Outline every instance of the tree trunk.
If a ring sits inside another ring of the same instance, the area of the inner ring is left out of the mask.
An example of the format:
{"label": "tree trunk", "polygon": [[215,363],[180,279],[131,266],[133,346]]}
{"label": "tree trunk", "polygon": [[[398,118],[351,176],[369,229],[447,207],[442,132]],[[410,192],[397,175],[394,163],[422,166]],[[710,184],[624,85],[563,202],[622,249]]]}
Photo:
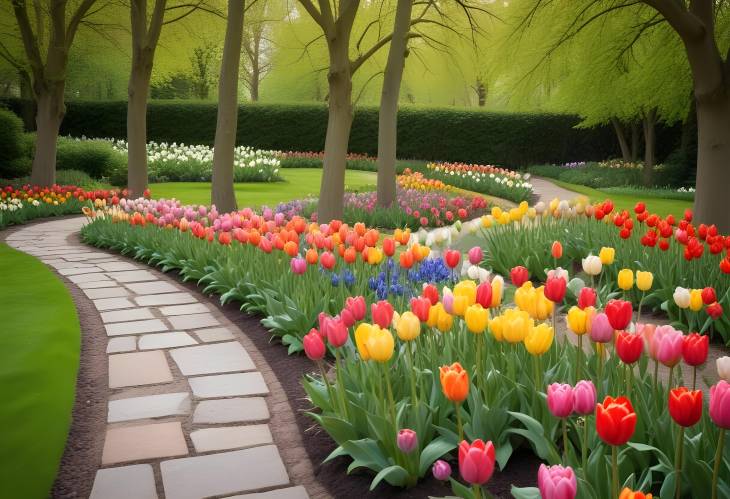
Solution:
{"label": "tree trunk", "polygon": [[40,186],[49,186],[55,184],[56,158],[57,142],[61,123],[65,112],[63,100],[64,82],[60,82],[43,92],[36,92],[37,103],[36,126],[37,131],[35,153],[32,165],[31,183]]}
{"label": "tree trunk", "polygon": [[329,89],[328,110],[328,118],[320,193],[318,208],[318,219],[322,224],[336,219],[341,221],[344,210],[344,181],[349,138],[353,117],[351,68],[348,54],[349,46],[349,31],[345,32],[341,31],[328,39],[330,63],[328,78]]}
{"label": "tree trunk", "polygon": [[378,143],[377,203],[383,207],[390,207],[396,199],[396,171],[398,102],[407,49],[407,37],[409,32],[413,0],[398,0],[394,24],[393,35],[390,46],[383,81],[379,114]]}
{"label": "tree trunk", "polygon": [[479,78],[477,78],[476,85],[476,89],[478,100],[478,107],[484,107],[486,103],[487,94],[487,90],[486,86],[483,81]]}
{"label": "tree trunk", "polygon": [[238,97],[238,80],[243,30],[244,0],[229,0],[226,30],[219,83],[218,106],[217,122],[214,149],[211,200],[212,204],[216,206],[220,212],[230,212],[236,209],[233,169],[237,127]]}
{"label": "tree trunk", "polygon": [[20,106],[21,116],[26,130],[30,131],[35,129],[35,118],[37,114],[36,102],[35,102],[32,90],[32,83],[30,74],[25,69],[19,71],[20,96],[21,100]]}
{"label": "tree trunk", "polygon": [[631,161],[631,153],[628,142],[627,142],[622,124],[617,118],[611,118],[611,122],[614,128],[619,144],[622,155],[622,158],[626,161]]}
{"label": "tree trunk", "polygon": [[653,171],[655,163],[655,138],[656,108],[652,108],[643,116],[643,126],[645,147],[645,151],[643,173],[643,185],[650,188],[653,184]]}
{"label": "tree trunk", "polygon": [[634,120],[631,124],[631,153],[630,162],[636,162],[639,156],[640,142],[640,125],[638,121]]}
{"label": "tree trunk", "polygon": [[146,143],[147,139],[146,130],[146,122],[147,106],[153,60],[153,56],[149,51],[139,48],[133,50],[133,62],[128,87],[127,131],[128,149],[128,179],[127,184],[130,197],[142,196],[148,185],[148,169]]}

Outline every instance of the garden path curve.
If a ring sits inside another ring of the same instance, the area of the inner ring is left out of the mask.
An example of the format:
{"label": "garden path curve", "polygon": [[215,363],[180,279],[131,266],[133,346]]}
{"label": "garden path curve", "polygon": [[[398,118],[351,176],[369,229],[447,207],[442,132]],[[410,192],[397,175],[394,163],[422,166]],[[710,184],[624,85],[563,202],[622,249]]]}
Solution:
{"label": "garden path curve", "polygon": [[291,407],[266,362],[246,336],[203,298],[163,274],[118,255],[84,246],[77,235],[86,220],[82,216],[32,224],[8,232],[7,244],[39,258],[61,275],[69,288],[77,287],[92,301],[104,326],[96,328],[106,349],[108,373],[106,411],[103,434],[93,436],[98,458],[86,481],[77,488],[93,499],[123,499],[229,497],[259,499],[297,499],[329,496],[314,479],[312,466],[303,448]]}
{"label": "garden path curve", "polygon": [[547,179],[541,177],[533,176],[529,180],[533,187],[533,199],[531,204],[541,201],[547,203],[556,198],[569,201],[581,195],[579,193],[561,187]]}

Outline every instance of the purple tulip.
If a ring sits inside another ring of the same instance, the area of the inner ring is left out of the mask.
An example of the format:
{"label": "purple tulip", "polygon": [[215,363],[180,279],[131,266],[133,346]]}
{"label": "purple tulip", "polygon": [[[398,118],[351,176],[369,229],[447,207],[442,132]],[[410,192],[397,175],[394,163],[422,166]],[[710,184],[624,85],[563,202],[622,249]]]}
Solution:
{"label": "purple tulip", "polygon": [[443,481],[448,480],[451,475],[452,471],[451,467],[446,461],[442,460],[437,460],[432,467],[432,472],[434,477],[438,480]]}
{"label": "purple tulip", "polygon": [[573,389],[573,411],[578,414],[583,415],[591,414],[595,411],[596,403],[596,388],[592,381],[588,380],[582,380],[577,383]]}
{"label": "purple tulip", "polygon": [[538,486],[542,499],[575,499],[577,492],[577,480],[574,471],[570,466],[564,467],[560,465],[548,466],[541,464],[538,473]]}

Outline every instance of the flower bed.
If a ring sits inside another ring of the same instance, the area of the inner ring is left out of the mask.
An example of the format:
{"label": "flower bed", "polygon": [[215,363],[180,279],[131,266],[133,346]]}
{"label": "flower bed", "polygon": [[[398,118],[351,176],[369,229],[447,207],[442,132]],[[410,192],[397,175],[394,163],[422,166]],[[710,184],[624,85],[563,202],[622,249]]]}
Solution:
{"label": "flower bed", "polygon": [[529,174],[524,175],[510,170],[491,166],[455,163],[428,163],[425,174],[430,178],[440,180],[450,185],[463,189],[490,195],[518,202],[529,200],[532,194],[532,185],[528,182]]}
{"label": "flower bed", "polygon": [[[191,145],[148,142],[147,146],[148,162],[148,174],[150,183],[178,181],[182,182],[209,182],[212,176],[213,148],[205,145]],[[237,146],[234,153],[234,182],[269,182],[282,180],[277,173],[281,163],[273,151],[264,151],[245,146]],[[118,169],[111,176],[112,183],[116,185],[126,185],[126,167]],[[123,140],[112,140],[113,146],[120,154],[127,155],[127,143]]]}

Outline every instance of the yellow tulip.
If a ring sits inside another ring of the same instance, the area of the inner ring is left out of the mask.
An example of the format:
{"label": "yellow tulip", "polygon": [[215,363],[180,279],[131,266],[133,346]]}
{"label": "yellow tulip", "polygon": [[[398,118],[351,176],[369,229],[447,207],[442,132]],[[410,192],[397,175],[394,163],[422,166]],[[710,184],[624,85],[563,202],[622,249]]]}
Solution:
{"label": "yellow tulip", "polygon": [[617,280],[619,288],[625,291],[632,289],[634,282],[634,278],[633,271],[629,269],[625,268],[620,270],[617,277]]}
{"label": "yellow tulip", "polygon": [[493,224],[493,217],[490,215],[483,215],[481,218],[481,223],[484,228],[490,228]]}
{"label": "yellow tulip", "polygon": [[441,311],[445,311],[443,305],[441,302],[437,302],[436,304],[430,307],[427,322],[428,327],[436,327],[438,321],[438,317]]}
{"label": "yellow tulip", "polygon": [[526,312],[514,308],[506,310],[503,315],[502,334],[505,340],[511,343],[518,343],[523,341],[535,323]]}
{"label": "yellow tulip", "polygon": [[551,212],[555,212],[560,202],[559,198],[556,197],[551,200],[549,204],[549,211]]}
{"label": "yellow tulip", "polygon": [[552,344],[554,337],[554,332],[553,328],[544,323],[543,323],[531,328],[529,333],[524,340],[524,344],[526,349],[530,354],[539,356],[547,352]]}
{"label": "yellow tulip", "polygon": [[464,316],[467,327],[470,332],[477,334],[483,333],[487,328],[489,317],[488,309],[483,308],[480,304],[474,304],[467,308]]}
{"label": "yellow tulip", "polygon": [[529,205],[527,201],[522,201],[518,206],[518,208],[521,214],[526,214],[529,208]]}
{"label": "yellow tulip", "polygon": [[503,317],[500,315],[493,318],[489,321],[489,329],[495,339],[496,340],[501,342],[503,339]]}
{"label": "yellow tulip", "polygon": [[503,211],[498,221],[501,225],[505,225],[509,223],[510,221],[510,217],[509,213]]}
{"label": "yellow tulip", "polygon": [[419,248],[419,252],[420,260],[422,260],[429,256],[431,250],[430,247],[421,245]]}
{"label": "yellow tulip", "polygon": [[436,326],[439,331],[443,333],[450,331],[452,327],[453,323],[453,316],[447,312],[442,306],[438,313],[437,321]]}
{"label": "yellow tulip", "polygon": [[394,350],[394,339],[390,331],[377,327],[373,327],[366,341],[366,347],[371,359],[383,363],[388,361],[392,357]]}
{"label": "yellow tulip", "polygon": [[369,264],[374,265],[380,264],[383,258],[383,252],[380,248],[372,247],[367,251],[367,259]]}
{"label": "yellow tulip", "polygon": [[692,311],[697,312],[702,309],[704,304],[702,298],[700,289],[692,289],[690,292],[690,303],[689,307]]}
{"label": "yellow tulip", "polygon": [[518,221],[522,218],[523,214],[518,208],[513,208],[509,210],[509,215],[510,221]]}
{"label": "yellow tulip", "polygon": [[584,335],[587,331],[587,315],[585,311],[574,305],[568,312],[567,317],[567,324],[569,328],[573,332],[578,335]]}
{"label": "yellow tulip", "polygon": [[500,276],[495,276],[492,280],[491,285],[492,289],[492,293],[491,308],[493,308],[501,305],[504,285],[504,279]]}
{"label": "yellow tulip", "polygon": [[463,280],[454,286],[453,293],[454,297],[460,296],[464,296],[466,299],[467,306],[473,305],[476,301],[476,288],[477,290],[476,282],[472,280]]}
{"label": "yellow tulip", "polygon": [[[599,257],[601,261],[601,263],[605,265],[609,265],[613,264],[615,257],[615,249],[611,247],[602,247],[599,253]],[[610,217],[604,217],[607,219]]]}
{"label": "yellow tulip", "polygon": [[463,295],[459,295],[453,294],[452,310],[453,314],[459,316],[464,316],[466,310],[469,305],[467,297]]}
{"label": "yellow tulip", "polygon": [[636,271],[636,284],[638,289],[642,291],[647,291],[652,288],[653,280],[653,274],[648,271]]}
{"label": "yellow tulip", "polygon": [[491,214],[493,218],[497,220],[501,218],[503,212],[501,208],[498,206],[493,206],[491,210]]}
{"label": "yellow tulip", "polygon": [[361,323],[355,330],[355,340],[358,352],[362,360],[367,361],[371,358],[366,345],[369,338],[374,327],[372,324],[365,323]]}
{"label": "yellow tulip", "polygon": [[412,311],[406,311],[398,317],[394,318],[395,328],[399,338],[403,341],[410,341],[415,339],[420,333],[420,322],[417,316]]}
{"label": "yellow tulip", "polygon": [[535,208],[534,207],[530,207],[527,211],[527,216],[531,219],[535,219],[537,215],[537,212]]}
{"label": "yellow tulip", "polygon": [[538,288],[534,288],[531,282],[527,280],[515,293],[514,300],[519,309],[528,313],[533,319],[540,320],[544,320],[552,314],[554,303],[544,297],[544,285]]}

